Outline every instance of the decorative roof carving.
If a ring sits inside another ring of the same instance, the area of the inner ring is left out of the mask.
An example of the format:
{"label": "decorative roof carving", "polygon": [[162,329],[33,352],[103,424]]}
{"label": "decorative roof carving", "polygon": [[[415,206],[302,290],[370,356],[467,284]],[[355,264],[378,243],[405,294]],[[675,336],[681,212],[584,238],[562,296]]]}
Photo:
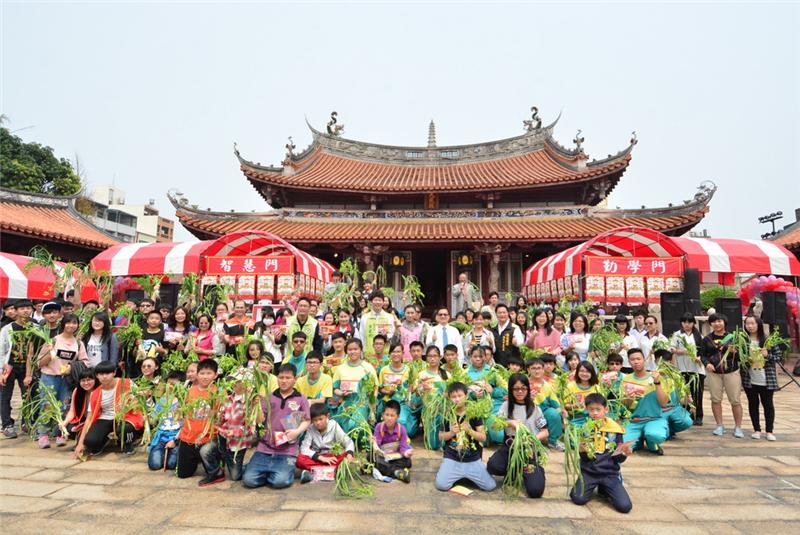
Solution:
{"label": "decorative roof carving", "polygon": [[530,120],[523,120],[523,125],[526,131],[529,132],[540,129],[542,125],[542,122],[538,115],[538,109],[536,106],[532,106],[531,109],[532,115]]}
{"label": "decorative roof carving", "polygon": [[327,124],[327,133],[331,136],[337,137],[340,136],[344,129],[344,125],[338,125],[337,122],[338,113],[335,111],[331,112],[330,120]]}

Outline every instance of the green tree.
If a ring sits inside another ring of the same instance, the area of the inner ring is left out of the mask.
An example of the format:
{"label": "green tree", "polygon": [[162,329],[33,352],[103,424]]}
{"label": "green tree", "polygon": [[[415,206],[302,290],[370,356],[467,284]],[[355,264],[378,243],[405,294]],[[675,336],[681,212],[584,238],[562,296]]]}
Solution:
{"label": "green tree", "polygon": [[26,143],[20,137],[13,135],[6,127],[0,127],[0,187],[11,189],[53,195],[72,195],[78,193],[82,186],[80,177],[76,173],[68,159],[56,157],[52,148],[33,142]]}
{"label": "green tree", "polygon": [[701,308],[705,311],[715,306],[715,299],[723,297],[736,297],[736,292],[732,289],[719,286],[715,286],[702,291],[700,294]]}

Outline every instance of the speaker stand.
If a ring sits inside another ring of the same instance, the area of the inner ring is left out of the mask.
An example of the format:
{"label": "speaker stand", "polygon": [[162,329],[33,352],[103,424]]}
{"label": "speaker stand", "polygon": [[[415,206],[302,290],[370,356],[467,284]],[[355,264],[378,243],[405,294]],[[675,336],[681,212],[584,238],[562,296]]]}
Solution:
{"label": "speaker stand", "polygon": [[778,391],[782,390],[793,383],[800,388],[800,383],[797,379],[790,371],[785,368],[783,362],[777,362],[777,364],[784,373],[789,377],[789,381],[785,384],[781,386],[779,386]]}

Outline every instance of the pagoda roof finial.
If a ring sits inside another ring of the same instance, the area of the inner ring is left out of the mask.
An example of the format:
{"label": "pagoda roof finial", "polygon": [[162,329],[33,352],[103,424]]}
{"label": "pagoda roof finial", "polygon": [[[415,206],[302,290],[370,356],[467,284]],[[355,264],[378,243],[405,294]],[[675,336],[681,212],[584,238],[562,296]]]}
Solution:
{"label": "pagoda roof finial", "polygon": [[436,147],[436,136],[435,125],[433,120],[431,120],[429,125],[428,134],[428,140],[427,147],[431,148]]}

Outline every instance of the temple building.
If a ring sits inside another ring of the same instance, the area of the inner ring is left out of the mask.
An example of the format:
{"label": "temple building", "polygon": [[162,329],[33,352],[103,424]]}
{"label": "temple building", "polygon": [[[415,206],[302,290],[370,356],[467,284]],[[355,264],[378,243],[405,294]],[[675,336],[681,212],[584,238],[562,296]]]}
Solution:
{"label": "temple building", "polygon": [[637,142],[635,132],[627,146],[616,154],[600,159],[590,159],[584,150],[584,140],[579,130],[570,149],[561,145],[552,137],[557,121],[543,127],[535,107],[531,119],[523,121],[524,133],[515,137],[469,145],[437,146],[434,122],[430,122],[427,147],[390,146],[347,139],[334,111],[325,132],[309,126],[314,141],[299,153],[290,138],[285,159],[280,166],[271,166],[245,159],[234,143],[234,152],[246,179],[272,209],[259,213],[216,212],[199,208],[180,194],[169,195],[182,225],[200,239],[210,239],[236,230],[255,229],[271,232],[299,247],[336,265],[345,257],[356,257],[367,270],[382,264],[390,274],[390,282],[399,290],[403,274],[416,274],[426,295],[426,305],[451,304],[447,290],[461,271],[468,271],[486,296],[490,290],[518,292],[522,284],[522,271],[536,260],[576,244],[609,229],[627,226],[649,227],[669,235],[681,235],[696,225],[705,215],[716,187],[705,183],[691,199],[661,208],[608,209],[605,200],[627,169]]}
{"label": "temple building", "polygon": [[87,262],[100,252],[118,243],[120,240],[98,227],[76,208],[80,196],[55,196],[0,188],[0,251],[25,256],[37,245],[43,246],[53,255],[64,261]]}

